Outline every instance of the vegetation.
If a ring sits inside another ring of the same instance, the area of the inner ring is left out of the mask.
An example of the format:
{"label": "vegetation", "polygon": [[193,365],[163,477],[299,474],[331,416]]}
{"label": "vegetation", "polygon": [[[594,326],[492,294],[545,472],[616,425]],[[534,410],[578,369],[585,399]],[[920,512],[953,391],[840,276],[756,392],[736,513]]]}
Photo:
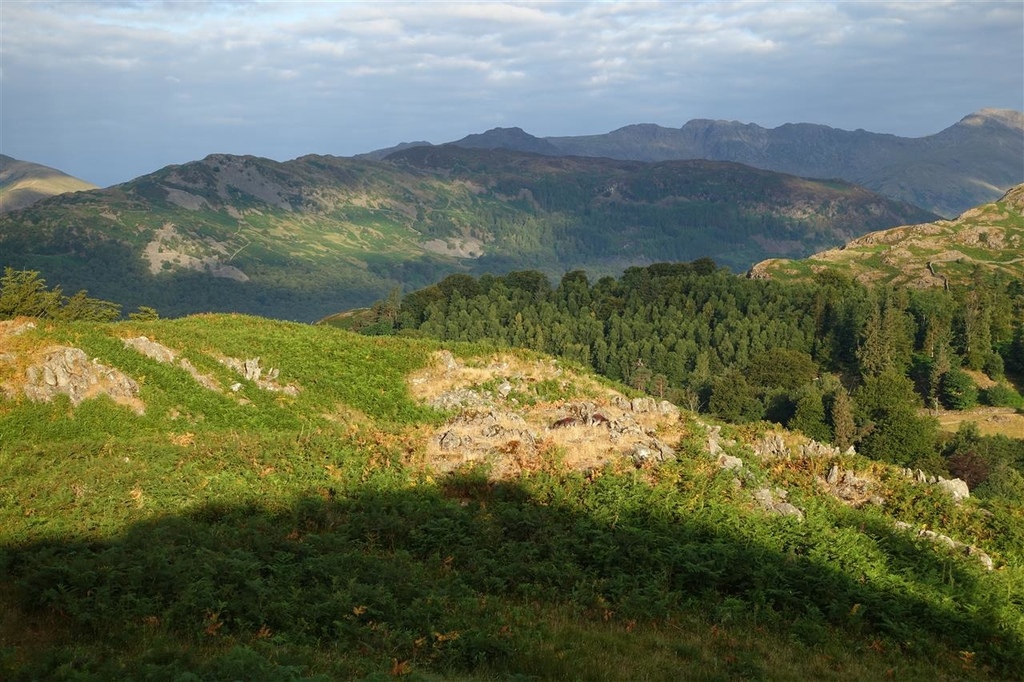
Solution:
{"label": "vegetation", "polygon": [[220,155],[163,170],[108,189],[58,196],[0,217],[0,266],[37,271],[68,290],[85,289],[130,309],[147,304],[170,316],[209,311],[231,311],[308,321],[380,299],[397,287],[407,291],[426,286],[452,272],[501,273],[529,266],[555,275],[580,266],[602,274],[619,272],[624,266],[667,258],[690,259],[709,253],[739,271],[770,255],[802,256],[875,229],[932,219],[934,215],[842,183],[819,183],[733,164],[691,161],[650,164],[593,159],[557,159],[500,151],[434,147],[406,150],[382,162],[311,155],[282,164],[266,159]]}
{"label": "vegetation", "polygon": [[882,284],[898,287],[967,287],[979,269],[1003,274],[1016,279],[1024,278],[1024,196],[1024,185],[1017,185],[997,201],[977,207],[952,220],[894,228],[863,236],[838,249],[827,250],[800,261],[773,259],[760,263],[753,268],[754,277],[769,277],[780,281],[811,280],[815,273],[827,271],[854,278],[867,284]]}
{"label": "vegetation", "polygon": [[740,279],[706,259],[687,264],[664,264],[628,269],[620,279],[604,278],[593,284],[579,270],[566,274],[556,288],[539,272],[517,272],[504,277],[456,275],[403,298],[397,312],[384,315],[381,305],[348,319],[349,326],[460,341],[486,340],[552,353],[588,365],[605,376],[734,423],[772,420],[826,442],[854,445],[873,458],[949,475],[938,453],[939,431],[922,407],[967,410],[976,404],[981,393],[966,369],[986,367],[1000,382],[983,392],[987,401],[1013,405],[1019,396],[1003,377],[1006,367],[1018,368],[1016,353],[1024,321],[1024,290],[1018,280],[976,272],[969,289],[911,291],[883,288],[871,290],[829,272],[806,284]]}
{"label": "vegetation", "polygon": [[[405,381],[439,346],[435,341],[380,337],[237,316],[203,316],[172,320],[132,320],[113,324],[49,322],[4,338],[10,354],[0,365],[0,548],[0,675],[6,679],[381,679],[391,675],[422,679],[674,679],[682,668],[694,679],[1004,679],[1019,677],[1024,648],[1024,537],[1020,502],[997,492],[956,505],[946,494],[855,454],[835,461],[876,479],[889,503],[855,508],[840,503],[816,482],[830,462],[792,459],[760,464],[742,445],[763,433],[760,425],[725,429],[747,466],[742,490],[705,452],[702,427],[693,419],[673,461],[639,469],[624,463],[585,473],[560,466],[556,451],[540,467],[513,480],[494,481],[484,466],[441,476],[421,464],[424,431],[446,417],[411,400]],[[140,415],[102,396],[72,406],[62,395],[47,404],[25,399],[12,364],[54,344],[71,345],[135,378],[146,411]],[[537,334],[530,310],[568,292],[527,274],[483,283],[482,292],[500,286],[522,298],[522,335]],[[897,530],[893,518],[975,543],[996,558],[999,570],[987,571],[973,558]],[[806,511],[805,521],[767,515],[752,505],[747,485],[784,486]],[[156,362],[121,342],[142,335],[173,349],[198,371],[237,391],[201,388],[181,364]],[[298,388],[294,395],[266,390],[221,363],[224,357],[252,358],[280,370],[277,382]],[[951,448],[978,452],[992,470],[1021,464],[1013,447],[965,433]],[[689,275],[716,287],[726,280],[702,263]],[[629,310],[628,295],[618,308],[609,300],[575,301],[590,310]],[[494,352],[488,345],[450,345],[464,359]],[[469,279],[449,282],[448,302],[463,295]],[[646,306],[665,283],[653,276]],[[594,293],[574,276],[574,294]],[[611,280],[599,286],[614,299]]]}
{"label": "vegetation", "polygon": [[120,317],[120,306],[111,302],[92,298],[83,290],[70,297],[64,296],[59,286],[49,290],[37,271],[16,271],[7,267],[0,281],[0,320],[21,316],[66,320],[112,321]]}

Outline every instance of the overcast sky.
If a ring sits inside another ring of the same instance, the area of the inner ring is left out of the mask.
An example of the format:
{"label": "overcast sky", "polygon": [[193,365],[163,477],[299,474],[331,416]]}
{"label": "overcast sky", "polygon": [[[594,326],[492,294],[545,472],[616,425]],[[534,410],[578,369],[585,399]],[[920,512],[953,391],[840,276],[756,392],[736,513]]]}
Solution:
{"label": "overcast sky", "polygon": [[48,165],[103,186],[217,152],[260,155],[284,161],[308,153],[351,155],[418,139],[441,143],[498,126],[517,126],[537,136],[597,134],[636,122],[678,127],[694,117],[734,120],[772,127],[788,122],[808,122],[910,136],[933,134],[984,106],[1024,110],[1024,4],[1020,2],[652,2],[636,3],[372,2],[27,2],[0,0],[0,153]]}

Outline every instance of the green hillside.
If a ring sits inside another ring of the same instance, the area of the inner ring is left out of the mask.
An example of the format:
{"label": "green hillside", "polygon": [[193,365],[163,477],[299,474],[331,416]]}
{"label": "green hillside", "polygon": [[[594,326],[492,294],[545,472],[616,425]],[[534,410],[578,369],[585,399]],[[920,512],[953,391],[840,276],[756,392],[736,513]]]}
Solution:
{"label": "green hillside", "polygon": [[130,308],[149,304],[167,315],[209,311],[232,311],[309,321],[336,311],[367,304],[396,288],[408,290],[427,285],[450,272],[505,272],[523,266],[557,275],[577,267],[604,275],[634,264],[709,256],[739,271],[770,255],[801,256],[867,232],[935,216],[843,183],[810,181],[726,163],[692,161],[651,164],[600,159],[558,159],[514,152],[433,147],[402,150],[383,162],[315,156],[280,163],[265,159],[219,155],[163,170],[108,189],[57,197],[0,217],[0,266],[40,271],[52,283],[70,291],[82,289]]}
{"label": "green hillside", "polygon": [[1016,278],[1024,277],[1024,186],[1018,184],[998,201],[969,210],[954,220],[904,226],[867,234],[837,249],[830,249],[801,260],[771,259],[758,264],[751,270],[751,277],[788,281],[811,278],[816,273],[828,272],[841,273],[863,283],[918,288],[962,286],[971,284],[977,270]]}
{"label": "green hillside", "polygon": [[205,315],[169,320],[77,324],[20,318],[0,324],[0,677],[11,680],[204,679],[678,679],[850,679],[1019,679],[1024,647],[1024,509],[1018,501],[976,495],[957,502],[940,484],[908,478],[900,469],[816,444],[767,424],[720,425],[596,378],[565,361],[511,349],[381,337],[241,316]]}

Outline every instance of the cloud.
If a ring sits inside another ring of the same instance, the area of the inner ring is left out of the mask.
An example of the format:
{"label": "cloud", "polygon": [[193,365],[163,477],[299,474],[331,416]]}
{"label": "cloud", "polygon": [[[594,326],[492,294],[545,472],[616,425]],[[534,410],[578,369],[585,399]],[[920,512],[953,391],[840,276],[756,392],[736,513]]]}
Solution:
{"label": "cloud", "polygon": [[351,154],[414,139],[450,140],[497,125],[520,126],[536,135],[595,134],[640,121],[677,126],[694,117],[737,119],[771,126],[795,120],[913,135],[931,134],[983,106],[1024,108],[1024,14],[1020,2],[487,2],[465,3],[144,2],[6,3],[0,19],[3,153],[53,165],[104,185],[218,150],[288,158],[311,152]]}

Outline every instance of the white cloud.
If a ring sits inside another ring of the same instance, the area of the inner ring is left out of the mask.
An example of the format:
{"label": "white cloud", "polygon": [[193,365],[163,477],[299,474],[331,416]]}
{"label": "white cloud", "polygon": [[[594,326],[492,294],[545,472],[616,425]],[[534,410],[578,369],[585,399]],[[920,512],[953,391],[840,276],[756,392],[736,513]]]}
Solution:
{"label": "white cloud", "polygon": [[[694,117],[738,119],[768,126],[796,120],[906,134],[930,134],[983,106],[1024,107],[1024,5],[1018,2],[963,2],[513,2],[325,3],[321,2],[5,3],[0,20],[3,152],[71,170],[97,182],[113,182],[163,165],[226,150],[287,158],[310,152],[350,154],[413,139],[449,140],[496,125],[517,125],[537,135],[600,133],[629,123],[652,122],[677,126]],[[83,172],[91,167],[100,157],[112,165]]]}

